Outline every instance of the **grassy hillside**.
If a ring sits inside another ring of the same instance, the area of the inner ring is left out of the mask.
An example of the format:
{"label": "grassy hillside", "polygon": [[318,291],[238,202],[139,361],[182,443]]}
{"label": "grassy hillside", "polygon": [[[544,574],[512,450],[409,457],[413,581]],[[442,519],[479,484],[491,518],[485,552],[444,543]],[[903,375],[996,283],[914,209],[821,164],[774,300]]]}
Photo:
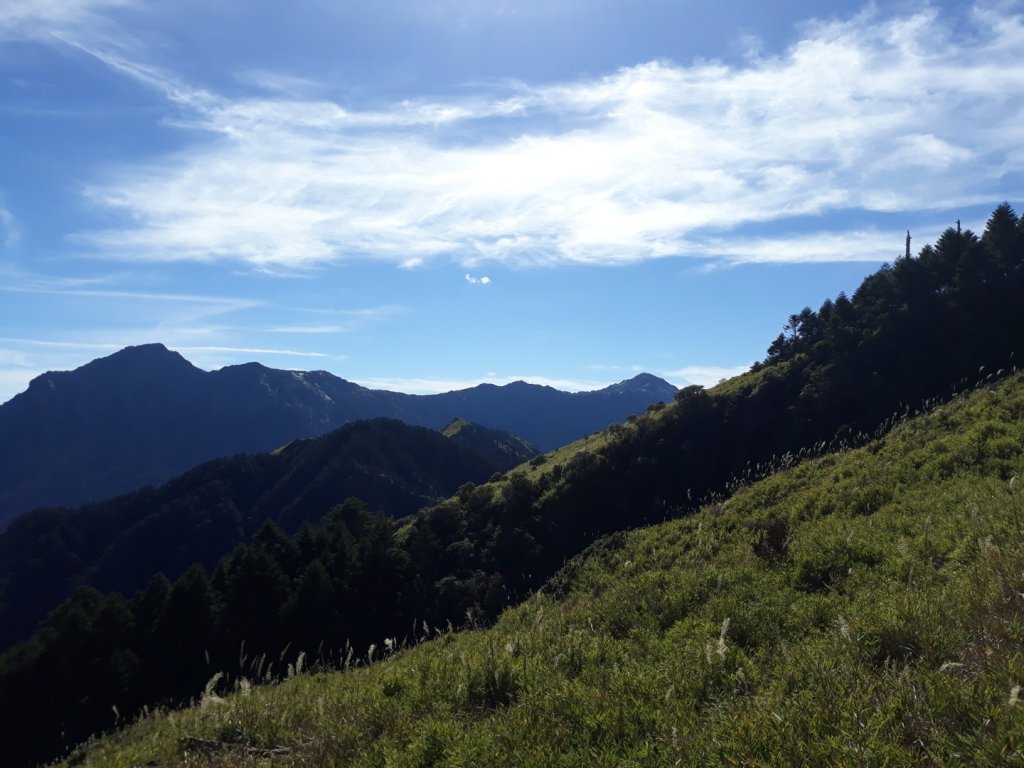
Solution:
{"label": "grassy hillside", "polygon": [[76,752],[68,766],[158,766],[793,765],[995,765],[1024,763],[1024,550],[1024,378],[1018,374],[895,427],[885,438],[848,452],[813,459],[748,487],[693,516],[601,539],[562,569],[541,593],[505,613],[491,629],[457,633],[416,625],[416,634],[431,640],[393,654],[388,644],[374,653],[387,659],[338,673],[298,672],[284,684],[259,688],[238,680],[232,693],[219,696],[215,680],[200,705],[181,712],[152,714],[124,732]]}

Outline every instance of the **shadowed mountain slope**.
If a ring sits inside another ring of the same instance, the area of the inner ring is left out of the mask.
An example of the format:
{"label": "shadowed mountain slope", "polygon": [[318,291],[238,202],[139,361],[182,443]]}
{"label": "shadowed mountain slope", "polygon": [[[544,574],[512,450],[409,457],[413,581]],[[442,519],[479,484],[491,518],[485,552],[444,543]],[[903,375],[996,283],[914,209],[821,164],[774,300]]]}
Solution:
{"label": "shadowed mountain slope", "polygon": [[202,462],[235,453],[269,451],[293,439],[319,435],[360,418],[388,417],[439,430],[457,417],[516,434],[545,451],[643,411],[654,402],[671,400],[676,388],[647,374],[596,392],[570,393],[522,382],[501,386],[487,385],[436,395],[417,396],[364,388],[323,371],[303,372],[276,370],[252,362],[206,373],[160,344],[127,348],[72,371],[46,373],[33,380],[28,389],[0,407],[0,529],[18,514],[38,506],[72,505],[96,501],[150,484],[157,484]]}
{"label": "shadowed mountain slope", "polygon": [[295,441],[270,454],[239,455],[206,463],[156,488],[147,488],[111,500],[78,508],[42,508],[20,515],[0,537],[0,649],[27,634],[42,616],[83,584],[127,594],[144,587],[157,571],[174,580],[194,562],[212,569],[220,557],[251,538],[268,519],[290,534],[306,521],[315,522],[347,498],[355,495],[386,515],[400,518],[454,493],[465,482],[480,482],[537,454],[536,449],[509,434],[462,422],[444,434],[392,420],[358,421],[318,438]]}
{"label": "shadowed mountain slope", "polygon": [[455,419],[442,430],[442,434],[458,441],[498,464],[505,465],[510,468],[525,462],[537,456],[539,452],[528,442],[511,434],[486,428],[463,419]]}

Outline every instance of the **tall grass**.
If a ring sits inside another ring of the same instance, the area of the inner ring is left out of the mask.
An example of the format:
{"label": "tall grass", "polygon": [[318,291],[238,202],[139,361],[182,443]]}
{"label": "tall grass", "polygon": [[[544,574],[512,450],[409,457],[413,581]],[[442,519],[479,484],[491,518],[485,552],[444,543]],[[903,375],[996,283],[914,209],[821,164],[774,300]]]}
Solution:
{"label": "tall grass", "polygon": [[895,424],[888,434],[842,452],[811,458],[747,485],[689,517],[624,534],[597,546],[560,575],[557,586],[510,610],[491,628],[456,633],[422,626],[412,634],[429,640],[407,648],[384,644],[373,664],[350,665],[344,673],[303,672],[299,663],[287,682],[221,693],[217,705],[150,714],[130,729],[80,750],[73,760],[87,766],[357,766],[578,766],[1011,765],[1024,763],[1024,489],[1024,380],[1014,375]]}

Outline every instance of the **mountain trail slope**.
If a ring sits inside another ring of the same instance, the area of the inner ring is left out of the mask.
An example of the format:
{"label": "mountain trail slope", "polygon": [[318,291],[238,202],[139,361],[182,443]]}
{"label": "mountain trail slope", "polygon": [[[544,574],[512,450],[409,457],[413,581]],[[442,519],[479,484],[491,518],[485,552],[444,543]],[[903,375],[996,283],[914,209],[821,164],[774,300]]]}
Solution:
{"label": "mountain trail slope", "polygon": [[1019,702],[1024,674],[1024,376],[1018,373],[906,422],[859,449],[822,456],[762,480],[689,517],[601,539],[567,564],[538,595],[505,612],[493,628],[455,633],[417,624],[416,637],[431,640],[392,654],[390,640],[375,652],[386,659],[339,673],[301,671],[283,684],[256,688],[239,679],[229,695],[213,680],[199,707],[158,714],[75,753],[73,763],[83,766],[545,765],[998,765],[1024,760],[1024,710]]}

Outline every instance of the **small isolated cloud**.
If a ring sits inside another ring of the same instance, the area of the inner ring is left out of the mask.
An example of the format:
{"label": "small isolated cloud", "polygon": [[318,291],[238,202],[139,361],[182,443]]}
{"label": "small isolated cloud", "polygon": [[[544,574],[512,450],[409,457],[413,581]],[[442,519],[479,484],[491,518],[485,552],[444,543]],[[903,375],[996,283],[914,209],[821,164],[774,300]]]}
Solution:
{"label": "small isolated cloud", "polygon": [[491,279],[487,276],[476,277],[468,273],[464,275],[465,280],[471,284],[475,284],[486,285],[490,283]]}
{"label": "small isolated cloud", "polygon": [[742,374],[749,370],[750,364],[730,367],[714,366],[687,366],[677,370],[663,372],[662,377],[679,387],[683,387],[691,385],[697,385],[708,387],[715,385],[722,379],[727,379]]}

